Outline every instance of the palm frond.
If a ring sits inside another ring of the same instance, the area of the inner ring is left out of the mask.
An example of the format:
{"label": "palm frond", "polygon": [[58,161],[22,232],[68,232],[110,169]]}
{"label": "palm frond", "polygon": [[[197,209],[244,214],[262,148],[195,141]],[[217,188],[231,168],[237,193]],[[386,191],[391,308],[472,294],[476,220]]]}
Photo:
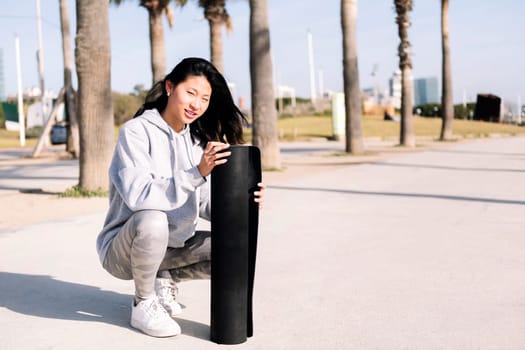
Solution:
{"label": "palm frond", "polygon": [[172,28],[174,24],[174,13],[171,7],[170,6],[166,6],[164,9],[165,13],[168,23],[169,27]]}
{"label": "palm frond", "polygon": [[178,6],[182,8],[183,7],[188,3],[188,0],[175,0],[175,6]]}
{"label": "palm frond", "polygon": [[228,14],[225,20],[225,27],[228,33],[232,32],[233,30],[233,22],[230,16]]}

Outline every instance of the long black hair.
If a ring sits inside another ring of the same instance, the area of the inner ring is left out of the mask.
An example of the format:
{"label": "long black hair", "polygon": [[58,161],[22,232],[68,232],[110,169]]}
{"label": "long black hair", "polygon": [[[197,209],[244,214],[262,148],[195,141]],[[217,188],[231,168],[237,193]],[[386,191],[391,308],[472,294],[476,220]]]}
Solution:
{"label": "long black hair", "polygon": [[205,76],[211,86],[212,91],[208,108],[203,115],[194,122],[190,124],[190,130],[193,140],[198,139],[201,147],[205,147],[208,141],[217,141],[226,142],[230,144],[240,144],[244,143],[242,126],[246,123],[246,118],[235,104],[232,96],[225,79],[221,73],[207,60],[200,58],[191,57],[184,59],[178,64],[174,68],[164,79],[154,84],[148,93],[145,102],[133,117],[139,116],[146,110],[155,108],[161,114],[166,107],[168,99],[165,83],[168,79],[175,86],[184,81],[190,76]]}

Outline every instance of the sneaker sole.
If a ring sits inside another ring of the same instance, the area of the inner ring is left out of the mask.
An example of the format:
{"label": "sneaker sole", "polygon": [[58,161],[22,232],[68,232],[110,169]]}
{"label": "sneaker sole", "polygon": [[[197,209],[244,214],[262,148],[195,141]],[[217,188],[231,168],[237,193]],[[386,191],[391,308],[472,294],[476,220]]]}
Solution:
{"label": "sneaker sole", "polygon": [[181,308],[180,310],[168,311],[167,309],[168,314],[173,318],[175,318],[177,316],[181,315],[183,312]]}
{"label": "sneaker sole", "polygon": [[132,321],[130,323],[132,327],[139,330],[148,335],[155,337],[171,337],[176,336],[181,334],[181,330],[180,329],[171,331],[163,330],[158,330],[152,329],[142,328],[137,325]]}

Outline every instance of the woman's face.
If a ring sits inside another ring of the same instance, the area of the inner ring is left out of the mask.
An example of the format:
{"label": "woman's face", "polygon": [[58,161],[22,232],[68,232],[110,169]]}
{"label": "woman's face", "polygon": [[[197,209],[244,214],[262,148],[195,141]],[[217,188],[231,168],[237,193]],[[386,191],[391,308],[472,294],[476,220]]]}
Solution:
{"label": "woman's face", "polygon": [[168,101],[165,111],[163,112],[163,116],[168,123],[175,131],[179,132],[183,130],[185,124],[190,124],[199,118],[208,109],[212,91],[210,84],[205,76],[194,76],[190,75],[182,82],[175,86],[168,79],[166,82],[166,89],[169,94]]}

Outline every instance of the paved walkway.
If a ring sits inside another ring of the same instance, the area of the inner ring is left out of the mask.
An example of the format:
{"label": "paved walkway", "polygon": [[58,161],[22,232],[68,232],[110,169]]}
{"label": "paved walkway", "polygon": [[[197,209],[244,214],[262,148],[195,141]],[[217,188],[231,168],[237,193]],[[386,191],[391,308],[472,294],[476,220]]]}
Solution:
{"label": "paved walkway", "polygon": [[[421,151],[359,158],[333,155],[342,149],[340,143],[283,145],[284,172],[265,173],[264,178],[269,187],[261,219],[254,303],[255,335],[236,349],[393,349],[521,350],[525,348],[525,149],[525,137],[514,137],[447,144]],[[143,335],[128,326],[132,283],[114,279],[100,268],[95,251],[95,238],[105,215],[102,209],[93,213],[0,230],[0,349],[208,349],[225,348],[209,341],[209,281],[194,281],[181,284],[181,301],[185,308],[179,320],[184,334],[176,338],[158,339]],[[69,179],[76,168],[58,162],[26,175],[26,180],[4,178],[5,172],[23,174],[18,166],[0,166],[1,208],[9,207],[16,191],[24,186],[48,189],[57,173],[37,176],[55,166],[61,177]]]}

